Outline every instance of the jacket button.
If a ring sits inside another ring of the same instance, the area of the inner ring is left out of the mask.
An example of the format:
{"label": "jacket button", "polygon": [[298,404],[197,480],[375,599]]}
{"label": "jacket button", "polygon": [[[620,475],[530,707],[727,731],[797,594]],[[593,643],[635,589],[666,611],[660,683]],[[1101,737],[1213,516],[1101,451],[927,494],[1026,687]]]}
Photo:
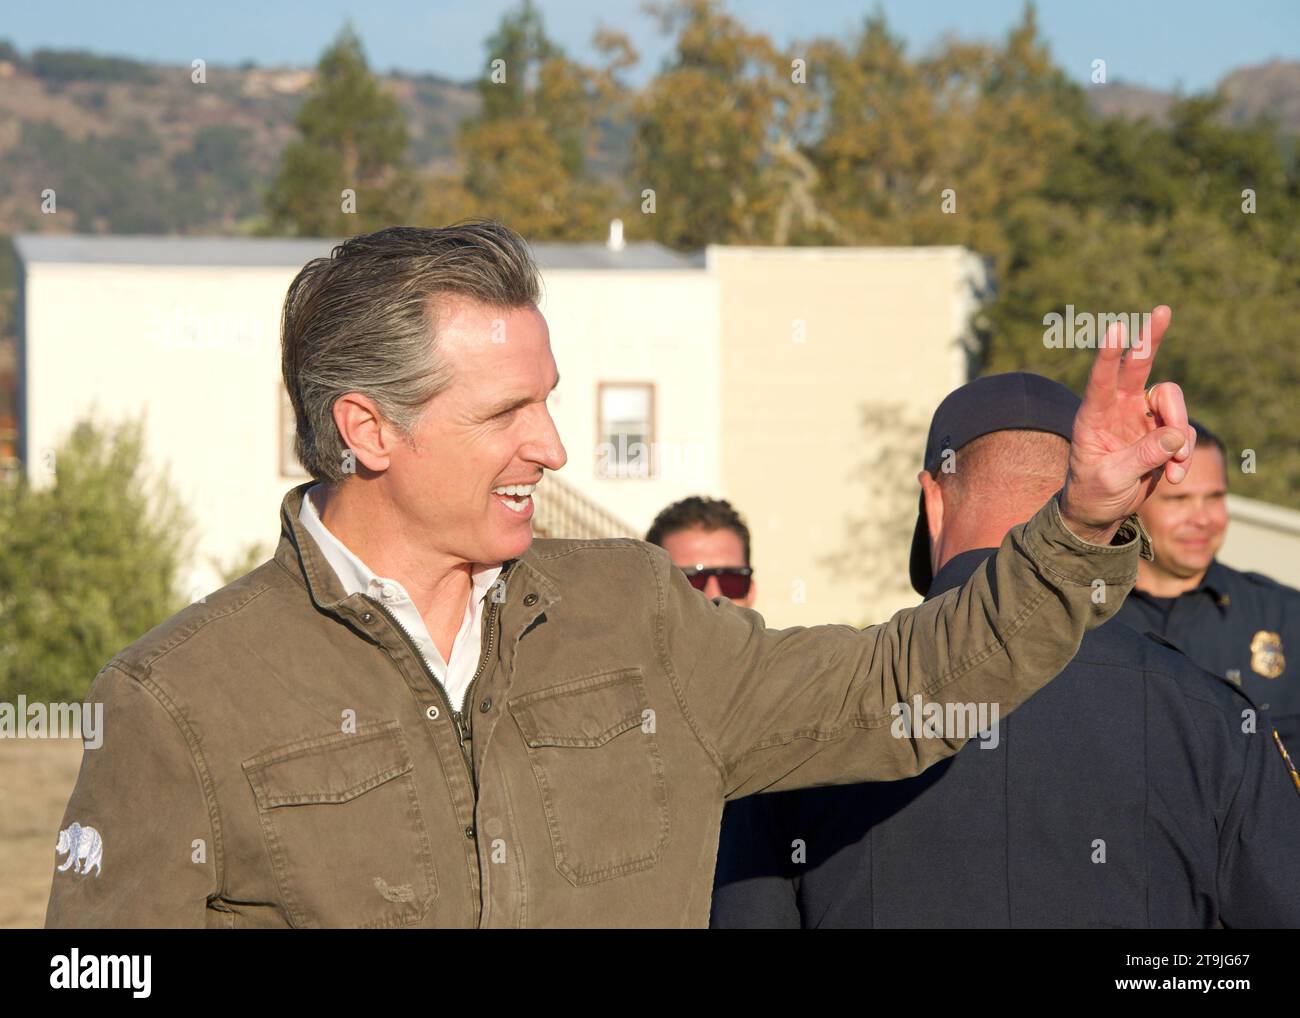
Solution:
{"label": "jacket button", "polygon": [[473,840],[475,836],[475,831],[473,826],[467,826],[464,831],[466,838],[470,840]]}
{"label": "jacket button", "polygon": [[373,613],[369,612],[364,612],[361,617],[363,622],[367,623],[367,624],[372,622],[374,617]]}
{"label": "jacket button", "polygon": [[435,705],[431,705],[426,708],[426,716],[429,721],[437,720],[440,715],[440,709]]}
{"label": "jacket button", "polygon": [[486,697],[480,705],[480,710],[482,713],[486,713],[491,710],[492,701],[490,697]]}
{"label": "jacket button", "polygon": [[526,606],[533,606],[538,602],[539,598],[538,594],[534,592],[529,592],[524,598],[522,603]]}

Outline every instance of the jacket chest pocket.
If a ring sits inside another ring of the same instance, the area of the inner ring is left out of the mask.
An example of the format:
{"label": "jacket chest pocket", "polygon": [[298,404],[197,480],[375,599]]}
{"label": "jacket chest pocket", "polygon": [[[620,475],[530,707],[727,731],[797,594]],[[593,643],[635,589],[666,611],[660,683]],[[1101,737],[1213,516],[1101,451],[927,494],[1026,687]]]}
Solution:
{"label": "jacket chest pocket", "polygon": [[340,733],[296,742],[245,761],[243,767],[255,797],[261,825],[285,908],[293,925],[303,927],[389,927],[411,925],[423,919],[438,894],[432,851],[415,789],[413,767],[399,724],[390,721],[358,726],[356,733]]}
{"label": "jacket chest pocket", "polygon": [[669,838],[669,817],[664,769],[639,667],[588,676],[511,700],[509,707],[525,742],[538,787],[559,872],[575,886],[584,886],[654,866]]}

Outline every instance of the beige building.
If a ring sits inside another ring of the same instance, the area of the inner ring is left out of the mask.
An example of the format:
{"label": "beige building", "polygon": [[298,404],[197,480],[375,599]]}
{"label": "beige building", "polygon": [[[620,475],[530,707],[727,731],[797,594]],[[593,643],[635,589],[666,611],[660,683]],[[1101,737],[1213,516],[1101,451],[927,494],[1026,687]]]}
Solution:
{"label": "beige building", "polygon": [[[761,249],[713,247],[695,258],[613,237],[610,244],[536,246],[544,284],[543,306],[562,380],[550,404],[570,456],[567,467],[538,493],[537,529],[550,535],[643,534],[659,508],[690,493],[729,497],[751,523],[760,608],[773,625],[868,622],[916,600],[905,582],[906,547],[915,505],[914,475],[929,412],[945,393],[968,378],[969,318],[984,284],[982,261],[964,249]],[[34,482],[49,481],[52,451],[77,420],[92,411],[104,419],[144,413],[150,462],[164,466],[199,520],[199,551],[185,582],[195,598],[219,584],[219,570],[253,541],[269,550],[278,536],[277,509],[285,489],[300,481],[279,374],[278,322],[286,287],[306,260],[329,253],[331,242],[297,240],[22,236],[16,242],[20,262],[19,455]]]}
{"label": "beige building", "polygon": [[1221,560],[1237,569],[1262,573],[1289,586],[1300,588],[1300,512],[1290,509],[1229,494],[1228,501],[1230,524],[1220,555]]}

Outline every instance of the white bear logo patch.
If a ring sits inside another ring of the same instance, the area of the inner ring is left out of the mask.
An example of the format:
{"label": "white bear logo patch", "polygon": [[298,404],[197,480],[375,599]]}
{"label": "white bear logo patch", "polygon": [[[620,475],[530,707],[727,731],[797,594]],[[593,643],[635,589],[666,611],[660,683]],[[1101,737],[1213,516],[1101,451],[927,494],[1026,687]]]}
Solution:
{"label": "white bear logo patch", "polygon": [[103,843],[100,834],[92,827],[83,827],[74,821],[67,829],[60,832],[55,852],[60,855],[67,853],[67,860],[56,869],[66,871],[71,867],[74,873],[87,874],[92,866],[96,869],[96,877],[100,876]]}

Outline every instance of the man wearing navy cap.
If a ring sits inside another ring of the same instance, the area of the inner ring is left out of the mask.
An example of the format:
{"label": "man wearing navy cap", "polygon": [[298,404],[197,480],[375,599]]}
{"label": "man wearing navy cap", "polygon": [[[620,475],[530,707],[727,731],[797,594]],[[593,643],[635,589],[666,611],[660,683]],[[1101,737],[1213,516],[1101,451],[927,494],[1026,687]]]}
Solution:
{"label": "man wearing navy cap", "polygon": [[[933,713],[927,705],[899,705],[895,724],[902,734],[971,739],[955,756],[913,779],[760,795],[728,804],[719,850],[711,921],[714,927],[1137,927],[1300,926],[1300,872],[1293,855],[1300,838],[1300,794],[1271,737],[1267,718],[1238,689],[1200,669],[1164,643],[1114,621],[1089,633],[1072,663],[1014,713],[973,734],[960,728],[981,717],[978,704],[965,715]],[[1038,375],[1014,373],[982,378],[955,391],[938,407],[927,440],[919,516],[911,561],[912,583],[930,598],[959,596],[955,589],[987,565],[1003,534],[1026,518],[1064,470],[1078,400],[1067,388]]]}

